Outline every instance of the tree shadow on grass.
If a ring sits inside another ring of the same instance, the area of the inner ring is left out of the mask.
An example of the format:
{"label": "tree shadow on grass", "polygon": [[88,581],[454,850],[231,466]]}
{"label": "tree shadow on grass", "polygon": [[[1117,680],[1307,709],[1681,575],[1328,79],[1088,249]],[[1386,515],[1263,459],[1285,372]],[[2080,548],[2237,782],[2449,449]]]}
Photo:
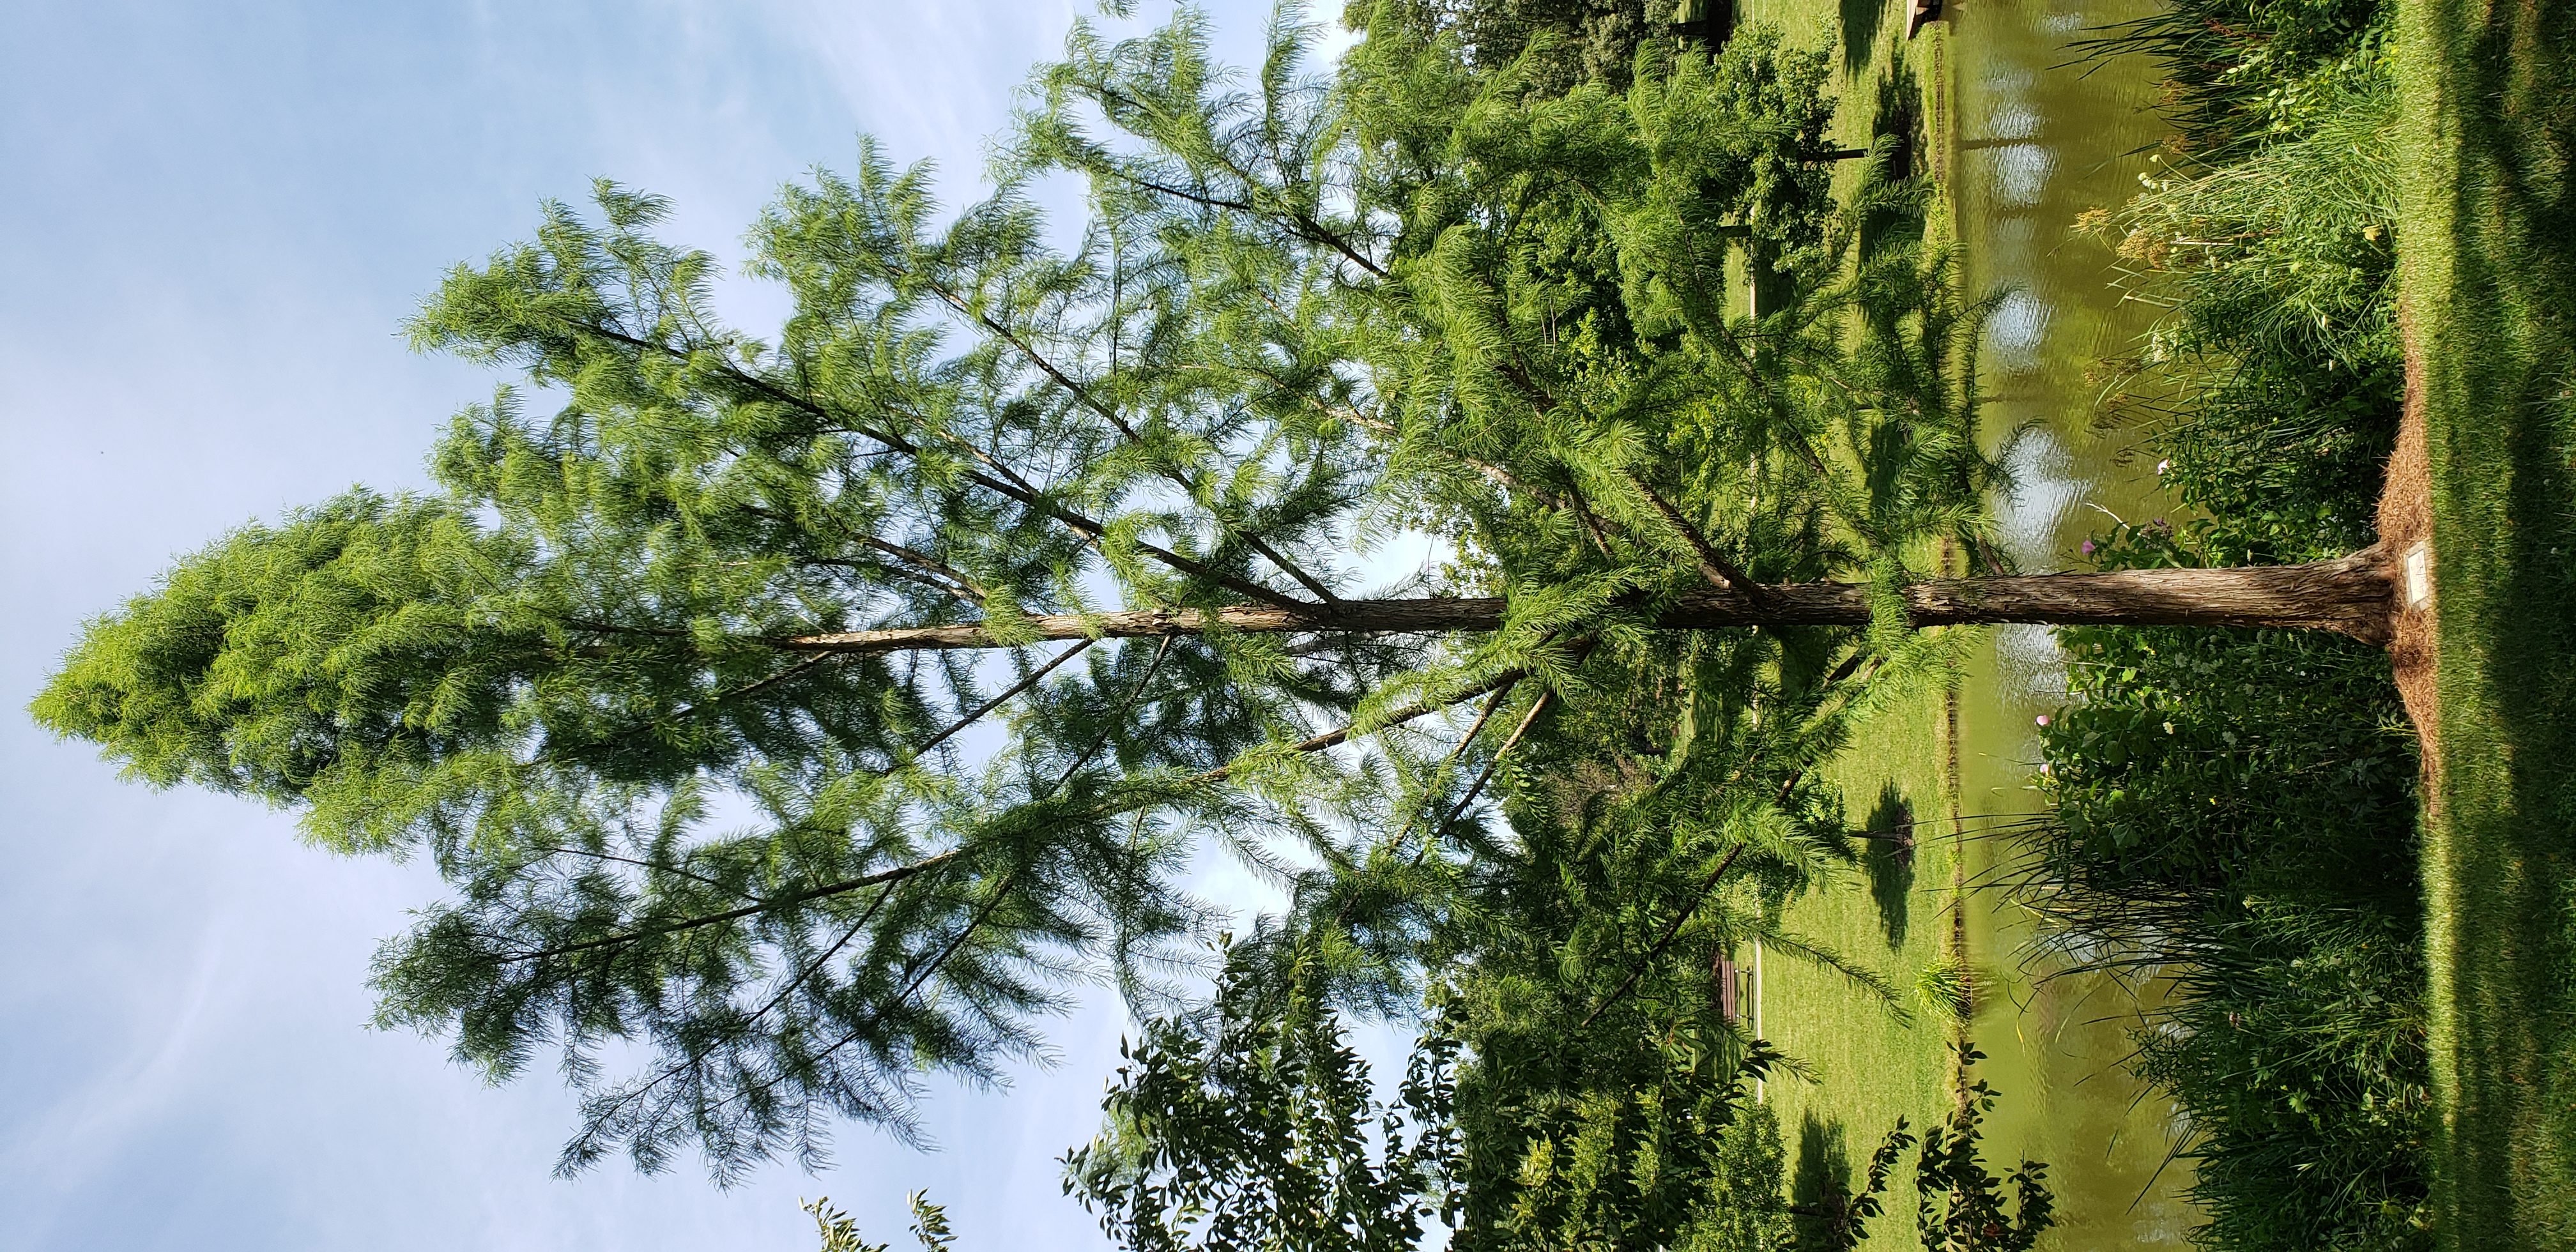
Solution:
{"label": "tree shadow on grass", "polygon": [[2576,1217],[2576,1027],[2576,823],[2576,647],[2576,565],[2559,554],[2576,543],[2576,517],[2563,506],[2576,489],[2576,394],[2566,366],[2576,347],[2576,191],[2576,0],[2528,0],[2518,4],[2426,5],[2413,21],[2398,71],[2423,133],[2457,137],[2415,147],[2408,195],[2409,273],[2423,278],[2408,302],[2425,316],[2409,331],[2409,391],[2420,391],[2431,448],[2440,681],[2426,822],[2434,1060],[2438,1115],[2431,1158],[2437,1228],[2453,1248],[2564,1245]]}
{"label": "tree shadow on grass", "polygon": [[1910,901],[1915,877],[1913,815],[1910,803],[1892,783],[1885,785],[1864,826],[1861,860],[1889,947],[1901,948],[1907,939]]}
{"label": "tree shadow on grass", "polygon": [[1867,67],[1871,58],[1871,51],[1884,22],[1888,0],[1840,0],[1839,11],[1845,72],[1853,75]]}
{"label": "tree shadow on grass", "polygon": [[1791,1204],[1799,1237],[1796,1247],[1833,1249],[1849,1246],[1848,1216],[1854,1173],[1847,1146],[1845,1129],[1841,1119],[1821,1120],[1814,1111],[1803,1112],[1796,1163],[1791,1182]]}
{"label": "tree shadow on grass", "polygon": [[[1892,139],[1894,143],[1883,166],[1864,176],[1865,182],[1891,188],[1910,182],[1925,171],[1922,158],[1928,138],[1920,81],[1904,54],[1904,45],[1891,40],[1887,70],[1876,81],[1871,130],[1873,144]],[[1921,243],[1926,223],[1919,204],[1891,203],[1865,210],[1858,228],[1857,246],[1864,257],[1874,255],[1894,243]]]}

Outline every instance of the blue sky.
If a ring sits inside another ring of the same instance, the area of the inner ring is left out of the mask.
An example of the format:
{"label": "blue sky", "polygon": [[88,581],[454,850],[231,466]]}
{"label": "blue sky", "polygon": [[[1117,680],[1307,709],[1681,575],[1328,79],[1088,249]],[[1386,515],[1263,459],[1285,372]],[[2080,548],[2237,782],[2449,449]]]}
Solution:
{"label": "blue sky", "polygon": [[[494,381],[470,366],[408,355],[396,326],[444,269],[525,234],[541,197],[578,200],[596,174],[673,196],[672,235],[726,255],[771,189],[816,163],[844,163],[863,129],[900,158],[931,156],[963,191],[1027,66],[1054,51],[1080,8],[1063,0],[421,3],[5,1],[0,38],[0,417],[9,439],[0,488],[0,693],[0,844],[0,1246],[16,1249],[805,1249],[814,1241],[796,1199],[828,1192],[880,1239],[900,1235],[902,1194],[928,1187],[977,1249],[1099,1247],[1091,1221],[1058,1193],[1054,1157],[1090,1132],[1123,1017],[1104,1005],[1060,1025],[1061,1065],[1002,1095],[942,1091],[930,1114],[944,1152],[920,1157],[855,1127],[842,1136],[839,1167],[818,1179],[781,1166],[721,1194],[690,1166],[650,1179],[611,1167],[569,1184],[548,1176],[571,1106],[545,1075],[498,1091],[448,1063],[439,1043],[368,1030],[367,959],[438,886],[421,867],[338,859],[296,842],[291,816],[195,792],[157,794],[122,784],[83,747],[55,744],[17,713],[83,619],[142,589],[176,555],[235,525],[348,487],[413,485],[432,429]],[[1237,61],[1257,39],[1266,5],[1212,5]],[[754,290],[729,296],[748,316],[769,307]]]}

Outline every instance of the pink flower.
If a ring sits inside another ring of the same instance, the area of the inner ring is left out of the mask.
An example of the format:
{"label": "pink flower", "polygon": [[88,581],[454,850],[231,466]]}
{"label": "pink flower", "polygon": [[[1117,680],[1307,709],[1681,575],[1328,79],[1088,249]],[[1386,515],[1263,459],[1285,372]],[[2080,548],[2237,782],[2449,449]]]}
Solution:
{"label": "pink flower", "polygon": [[2081,552],[2088,556],[2093,554],[2096,549],[2096,545],[2094,541],[2087,539],[2081,543]]}
{"label": "pink flower", "polygon": [[2164,460],[2160,460],[2155,471],[2158,475],[2163,475],[2169,470],[2171,463],[2169,459]]}
{"label": "pink flower", "polygon": [[2045,727],[2051,724],[2051,719],[2049,715],[2041,714],[2036,717],[2035,721],[2038,726]]}

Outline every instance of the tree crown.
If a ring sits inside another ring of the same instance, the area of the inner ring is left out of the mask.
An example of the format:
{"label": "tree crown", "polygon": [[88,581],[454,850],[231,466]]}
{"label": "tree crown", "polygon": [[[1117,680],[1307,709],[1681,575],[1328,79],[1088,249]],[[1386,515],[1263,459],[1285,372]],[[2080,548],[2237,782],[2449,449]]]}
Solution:
{"label": "tree crown", "polygon": [[[588,1098],[567,1169],[622,1147],[647,1169],[694,1141],[725,1175],[778,1150],[820,1154],[834,1112],[905,1131],[926,1070],[992,1081],[1086,976],[1153,1004],[1212,915],[1173,884],[1200,833],[1279,876],[1298,900],[1293,933],[1359,997],[1398,985],[1432,932],[1426,902],[1525,852],[1482,817],[1533,784],[1499,768],[1551,701],[1580,713],[1610,675],[1659,674],[1652,779],[1600,792],[1665,806],[1702,862],[1767,830],[1872,676],[1921,666],[1937,643],[1907,636],[1897,591],[1933,536],[1972,536],[1995,467],[1977,453],[1947,258],[1897,246],[1854,258],[1849,216],[1823,194],[1823,61],[1765,32],[1555,96],[1529,90],[1523,68],[1476,73],[1450,38],[1383,21],[1329,73],[1290,12],[1251,76],[1213,66],[1199,17],[1120,43],[1080,24],[1000,147],[994,194],[943,220],[922,167],[900,170],[865,142],[853,167],[786,188],[751,230],[749,274],[784,286],[792,312],[768,339],[726,327],[710,309],[715,259],[657,237],[662,200],[602,182],[591,218],[550,204],[533,239],[452,272],[410,326],[415,344],[515,371],[523,382],[458,415],[432,451],[433,491],[396,497],[358,491],[220,539],[86,633],[33,710],[156,785],[198,784],[299,808],[308,836],[335,849],[429,855],[457,891],[378,958],[383,1020],[452,1034],[459,1057],[506,1077],[551,1047]],[[1878,629],[1729,632],[1682,646],[1657,627],[1677,600],[1844,574],[1870,583]],[[1374,588],[1353,550],[1412,527],[1452,542],[1447,569]],[[1089,217],[1061,244],[1029,189],[1066,173],[1088,188]],[[1748,262],[1795,275],[1800,298],[1757,319],[1731,299]],[[600,1047],[627,1038],[652,1049],[641,1073],[603,1076]],[[1474,634],[1424,633],[1465,606],[1491,605]],[[1721,747],[1776,746],[1752,771]]]}

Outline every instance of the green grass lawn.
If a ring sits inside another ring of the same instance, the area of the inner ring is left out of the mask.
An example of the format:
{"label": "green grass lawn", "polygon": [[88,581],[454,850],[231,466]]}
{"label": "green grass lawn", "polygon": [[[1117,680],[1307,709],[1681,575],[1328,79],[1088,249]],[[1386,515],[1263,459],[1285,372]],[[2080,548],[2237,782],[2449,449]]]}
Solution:
{"label": "green grass lawn", "polygon": [[2438,571],[2438,784],[2428,806],[2426,842],[2434,1079],[2443,1119],[2434,1148],[2435,1204],[2447,1246],[2477,1249],[2576,1247],[2576,862],[2576,523],[2576,132],[2576,1],[2407,0],[2399,44],[2411,153],[2401,248],[2404,290],[2425,414]]}
{"label": "green grass lawn", "polygon": [[[1909,1024],[1873,995],[1835,973],[1773,951],[1762,955],[1759,1031],[1809,1070],[1808,1077],[1780,1077],[1765,1085],[1788,1143],[1794,1199],[1812,1204],[1830,1175],[1858,1187],[1857,1174],[1898,1116],[1919,1127],[1953,1107],[1952,1029],[1943,1021],[1919,1016]],[[1787,930],[1879,973],[1909,997],[1915,974],[1950,950],[1959,847],[1949,836],[1943,692],[1927,688],[1875,716],[1832,769],[1855,827],[1884,829],[1908,817],[1923,823],[1910,861],[1875,843],[1844,877],[1790,904],[1785,920]],[[1748,0],[1739,16],[1780,26],[1794,42],[1832,43],[1841,73],[1836,138],[1850,147],[1865,146],[1886,115],[1909,105],[1928,133],[1927,155],[1937,154],[1948,138],[1947,122],[1935,113],[1948,29],[1937,22],[1907,41],[1903,0]],[[1899,1177],[1865,1248],[1917,1247],[1910,1175]],[[1935,243],[1951,237],[1949,205],[1943,196],[1930,207],[1924,230]],[[1858,174],[1854,161],[1838,172],[1837,191],[1847,192]]]}
{"label": "green grass lawn", "polygon": [[[1794,1200],[1813,1204],[1830,1176],[1857,1188],[1856,1173],[1900,1115],[1918,1128],[1954,1103],[1950,1025],[1929,1015],[1906,1016],[1838,974],[1778,953],[1763,954],[1758,1028],[1809,1071],[1766,1084],[1788,1141]],[[1927,689],[1873,717],[1831,771],[1855,828],[1886,830],[1912,820],[1919,843],[1908,858],[1884,844],[1871,844],[1846,877],[1789,905],[1787,930],[1879,973],[1907,994],[1917,973],[1952,950],[1960,848],[1950,836],[1944,692]],[[1910,99],[1936,154],[1949,128],[1934,111],[1947,27],[1935,24],[1910,41],[1904,39],[1905,5],[1868,0],[1755,2],[1746,15],[1780,24],[1796,38],[1831,30],[1838,39],[1843,78],[1837,137],[1850,146],[1866,145],[1881,114]],[[1911,1179],[1900,1175],[1865,1248],[1915,1247]],[[1952,237],[1946,194],[1929,207],[1924,233],[1936,245]]]}
{"label": "green grass lawn", "polygon": [[[1812,1204],[1829,1175],[1850,1178],[1901,1115],[1918,1129],[1952,1107],[1951,1026],[1919,1011],[1909,1025],[1882,1001],[1832,971],[1766,952],[1758,1027],[1766,1037],[1812,1069],[1808,1077],[1772,1080],[1764,1094],[1777,1110],[1789,1148],[1794,1200]],[[1919,842],[1909,862],[1884,845],[1871,847],[1851,877],[1792,903],[1785,919],[1789,931],[1881,972],[1907,994],[1916,973],[1950,950],[1959,846],[1950,835],[1940,692],[1930,690],[1874,719],[1834,770],[1856,826],[1886,829],[1906,815],[1919,823]],[[1916,1247],[1910,1178],[1900,1177],[1866,1248]]]}
{"label": "green grass lawn", "polygon": [[[1956,1107],[1958,1025],[1926,1010],[1913,996],[1917,976],[1937,961],[1964,956],[1984,991],[1969,1033],[1992,1058],[1977,1071],[2004,1090],[1985,1151],[1990,1165],[2004,1170],[2025,1154],[2049,1159],[2068,1226],[2043,1246],[2122,1246],[2129,1235],[2183,1229],[2172,1194],[2188,1167],[2160,1175],[2166,1142],[2117,1064],[2127,1046],[2128,992],[2095,979],[2031,986],[2013,967],[2019,934],[2004,934],[1994,898],[1965,894],[1965,883],[1990,871],[1997,848],[1962,841],[1979,832],[2024,807],[2027,765],[1994,743],[1979,719],[2001,715],[1992,680],[1960,675],[1952,692],[1926,687],[1876,714],[1829,771],[1855,828],[1888,831],[1911,821],[1918,842],[1908,858],[1882,842],[1865,845],[1859,864],[1788,905],[1784,929],[1877,974],[1900,995],[1896,1006],[1837,972],[1776,950],[1763,953],[1756,1029],[1804,1069],[1765,1084],[1787,1140],[1794,1202],[1813,1205],[1832,1180],[1853,1189],[1873,1150],[1901,1116],[1918,1131]],[[1863,234],[1915,233],[1936,248],[1957,239],[1946,159],[1955,140],[1952,28],[1937,21],[1907,40],[1903,0],[1747,0],[1740,17],[1779,25],[1795,42],[1833,46],[1841,74],[1836,140],[1860,148],[1894,116],[1913,119],[1922,165],[1941,182],[1921,223],[1872,223]],[[1917,1248],[1911,1173],[1899,1170],[1865,1248]],[[1837,191],[1850,191],[1860,172],[1853,161],[1837,171]],[[1953,745],[1955,699],[1967,745]]]}

